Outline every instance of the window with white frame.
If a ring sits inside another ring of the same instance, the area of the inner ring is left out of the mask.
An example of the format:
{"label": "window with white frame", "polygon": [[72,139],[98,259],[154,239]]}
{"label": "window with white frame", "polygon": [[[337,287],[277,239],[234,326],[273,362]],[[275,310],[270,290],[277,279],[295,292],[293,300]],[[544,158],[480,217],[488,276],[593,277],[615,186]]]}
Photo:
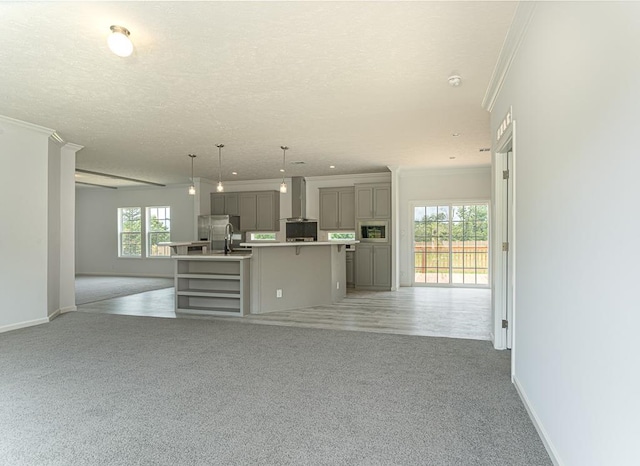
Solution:
{"label": "window with white frame", "polygon": [[170,241],[171,223],[169,206],[162,206],[158,207],[147,207],[146,212],[146,229],[147,257],[166,257],[170,256],[170,247],[165,245],[159,245],[159,243]]}
{"label": "window with white frame", "polygon": [[489,282],[489,203],[426,205],[414,207],[414,238],[413,243],[414,255],[414,284],[460,285],[487,286]]}
{"label": "window with white frame", "polygon": [[355,232],[356,231],[342,231],[338,232],[328,232],[327,235],[327,239],[330,241],[347,241],[354,240],[356,239]]}
{"label": "window with white frame", "polygon": [[269,232],[254,232],[250,233],[250,241],[276,241],[276,234],[274,231],[273,233]]}
{"label": "window with white frame", "polygon": [[142,257],[142,222],[141,215],[143,210],[139,207],[124,207],[118,209],[118,250],[119,257]]}

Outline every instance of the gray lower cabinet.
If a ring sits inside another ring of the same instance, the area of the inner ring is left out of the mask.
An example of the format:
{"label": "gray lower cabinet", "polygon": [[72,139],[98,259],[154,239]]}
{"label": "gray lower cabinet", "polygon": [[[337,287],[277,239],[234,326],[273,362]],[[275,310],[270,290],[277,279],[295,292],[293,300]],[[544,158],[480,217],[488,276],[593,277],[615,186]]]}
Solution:
{"label": "gray lower cabinet", "polygon": [[319,221],[319,229],[324,230],[355,230],[355,191],[354,187],[342,187],[338,188],[320,188],[319,191],[320,216]]}
{"label": "gray lower cabinet", "polygon": [[239,215],[238,193],[211,193],[211,215]]}
{"label": "gray lower cabinet", "polygon": [[355,251],[351,251],[347,250],[345,256],[346,254],[346,284],[348,288],[353,288],[355,285],[354,257]]}
{"label": "gray lower cabinet", "polygon": [[387,183],[377,183],[375,184],[360,184],[355,186],[355,217],[359,219],[386,219],[391,218],[391,186]]}
{"label": "gray lower cabinet", "polygon": [[238,194],[238,201],[240,220],[240,231],[279,231],[280,227],[280,195],[279,191],[261,191],[259,192],[247,192]]}
{"label": "gray lower cabinet", "polygon": [[367,288],[390,289],[391,285],[391,251],[390,246],[386,245],[364,244],[361,243],[357,245],[355,253],[355,284],[356,288]]}

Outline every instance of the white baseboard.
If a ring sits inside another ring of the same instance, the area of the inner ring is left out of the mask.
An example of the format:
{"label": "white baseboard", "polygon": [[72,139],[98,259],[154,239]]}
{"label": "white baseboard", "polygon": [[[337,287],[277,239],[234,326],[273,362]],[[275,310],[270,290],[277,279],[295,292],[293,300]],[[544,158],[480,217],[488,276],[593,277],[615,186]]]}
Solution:
{"label": "white baseboard", "polygon": [[77,306],[73,305],[75,306],[68,306],[60,309],[60,314],[63,314],[69,312],[77,311]]}
{"label": "white baseboard", "polygon": [[102,273],[84,272],[80,273],[78,272],[75,276],[104,276],[127,277],[131,277],[154,278],[174,278],[174,274],[165,275],[167,274],[153,274],[131,273]]}
{"label": "white baseboard", "polygon": [[51,320],[48,318],[43,318],[39,319],[34,320],[21,322],[4,326],[0,326],[0,333],[2,333],[10,331],[28,327],[44,324],[49,322]]}
{"label": "white baseboard", "polygon": [[535,427],[551,460],[555,466],[564,466],[564,464],[561,460],[555,448],[535,411],[531,405],[525,392],[515,375],[512,378],[512,379],[518,393]]}
{"label": "white baseboard", "polygon": [[61,314],[61,310],[59,309],[58,309],[52,313],[48,317],[48,322],[50,322],[56,318]]}

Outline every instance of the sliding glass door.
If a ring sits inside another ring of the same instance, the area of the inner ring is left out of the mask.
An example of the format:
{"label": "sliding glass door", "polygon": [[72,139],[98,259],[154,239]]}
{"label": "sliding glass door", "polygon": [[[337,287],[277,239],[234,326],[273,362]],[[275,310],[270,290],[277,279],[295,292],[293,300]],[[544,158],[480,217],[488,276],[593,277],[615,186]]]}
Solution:
{"label": "sliding glass door", "polygon": [[414,238],[413,245],[414,267],[414,284],[484,286],[489,285],[488,214],[488,203],[470,203],[463,204],[426,205],[414,207]]}

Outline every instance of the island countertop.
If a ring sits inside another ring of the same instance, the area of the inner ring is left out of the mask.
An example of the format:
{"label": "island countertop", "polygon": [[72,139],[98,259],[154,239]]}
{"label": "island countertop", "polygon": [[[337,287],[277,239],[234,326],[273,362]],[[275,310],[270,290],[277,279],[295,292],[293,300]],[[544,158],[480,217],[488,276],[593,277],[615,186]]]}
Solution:
{"label": "island countertop", "polygon": [[360,243],[356,239],[351,241],[328,241],[324,242],[310,241],[279,242],[254,242],[240,243],[240,247],[249,247],[253,248],[262,247],[271,247],[312,246],[342,245],[351,245]]}

